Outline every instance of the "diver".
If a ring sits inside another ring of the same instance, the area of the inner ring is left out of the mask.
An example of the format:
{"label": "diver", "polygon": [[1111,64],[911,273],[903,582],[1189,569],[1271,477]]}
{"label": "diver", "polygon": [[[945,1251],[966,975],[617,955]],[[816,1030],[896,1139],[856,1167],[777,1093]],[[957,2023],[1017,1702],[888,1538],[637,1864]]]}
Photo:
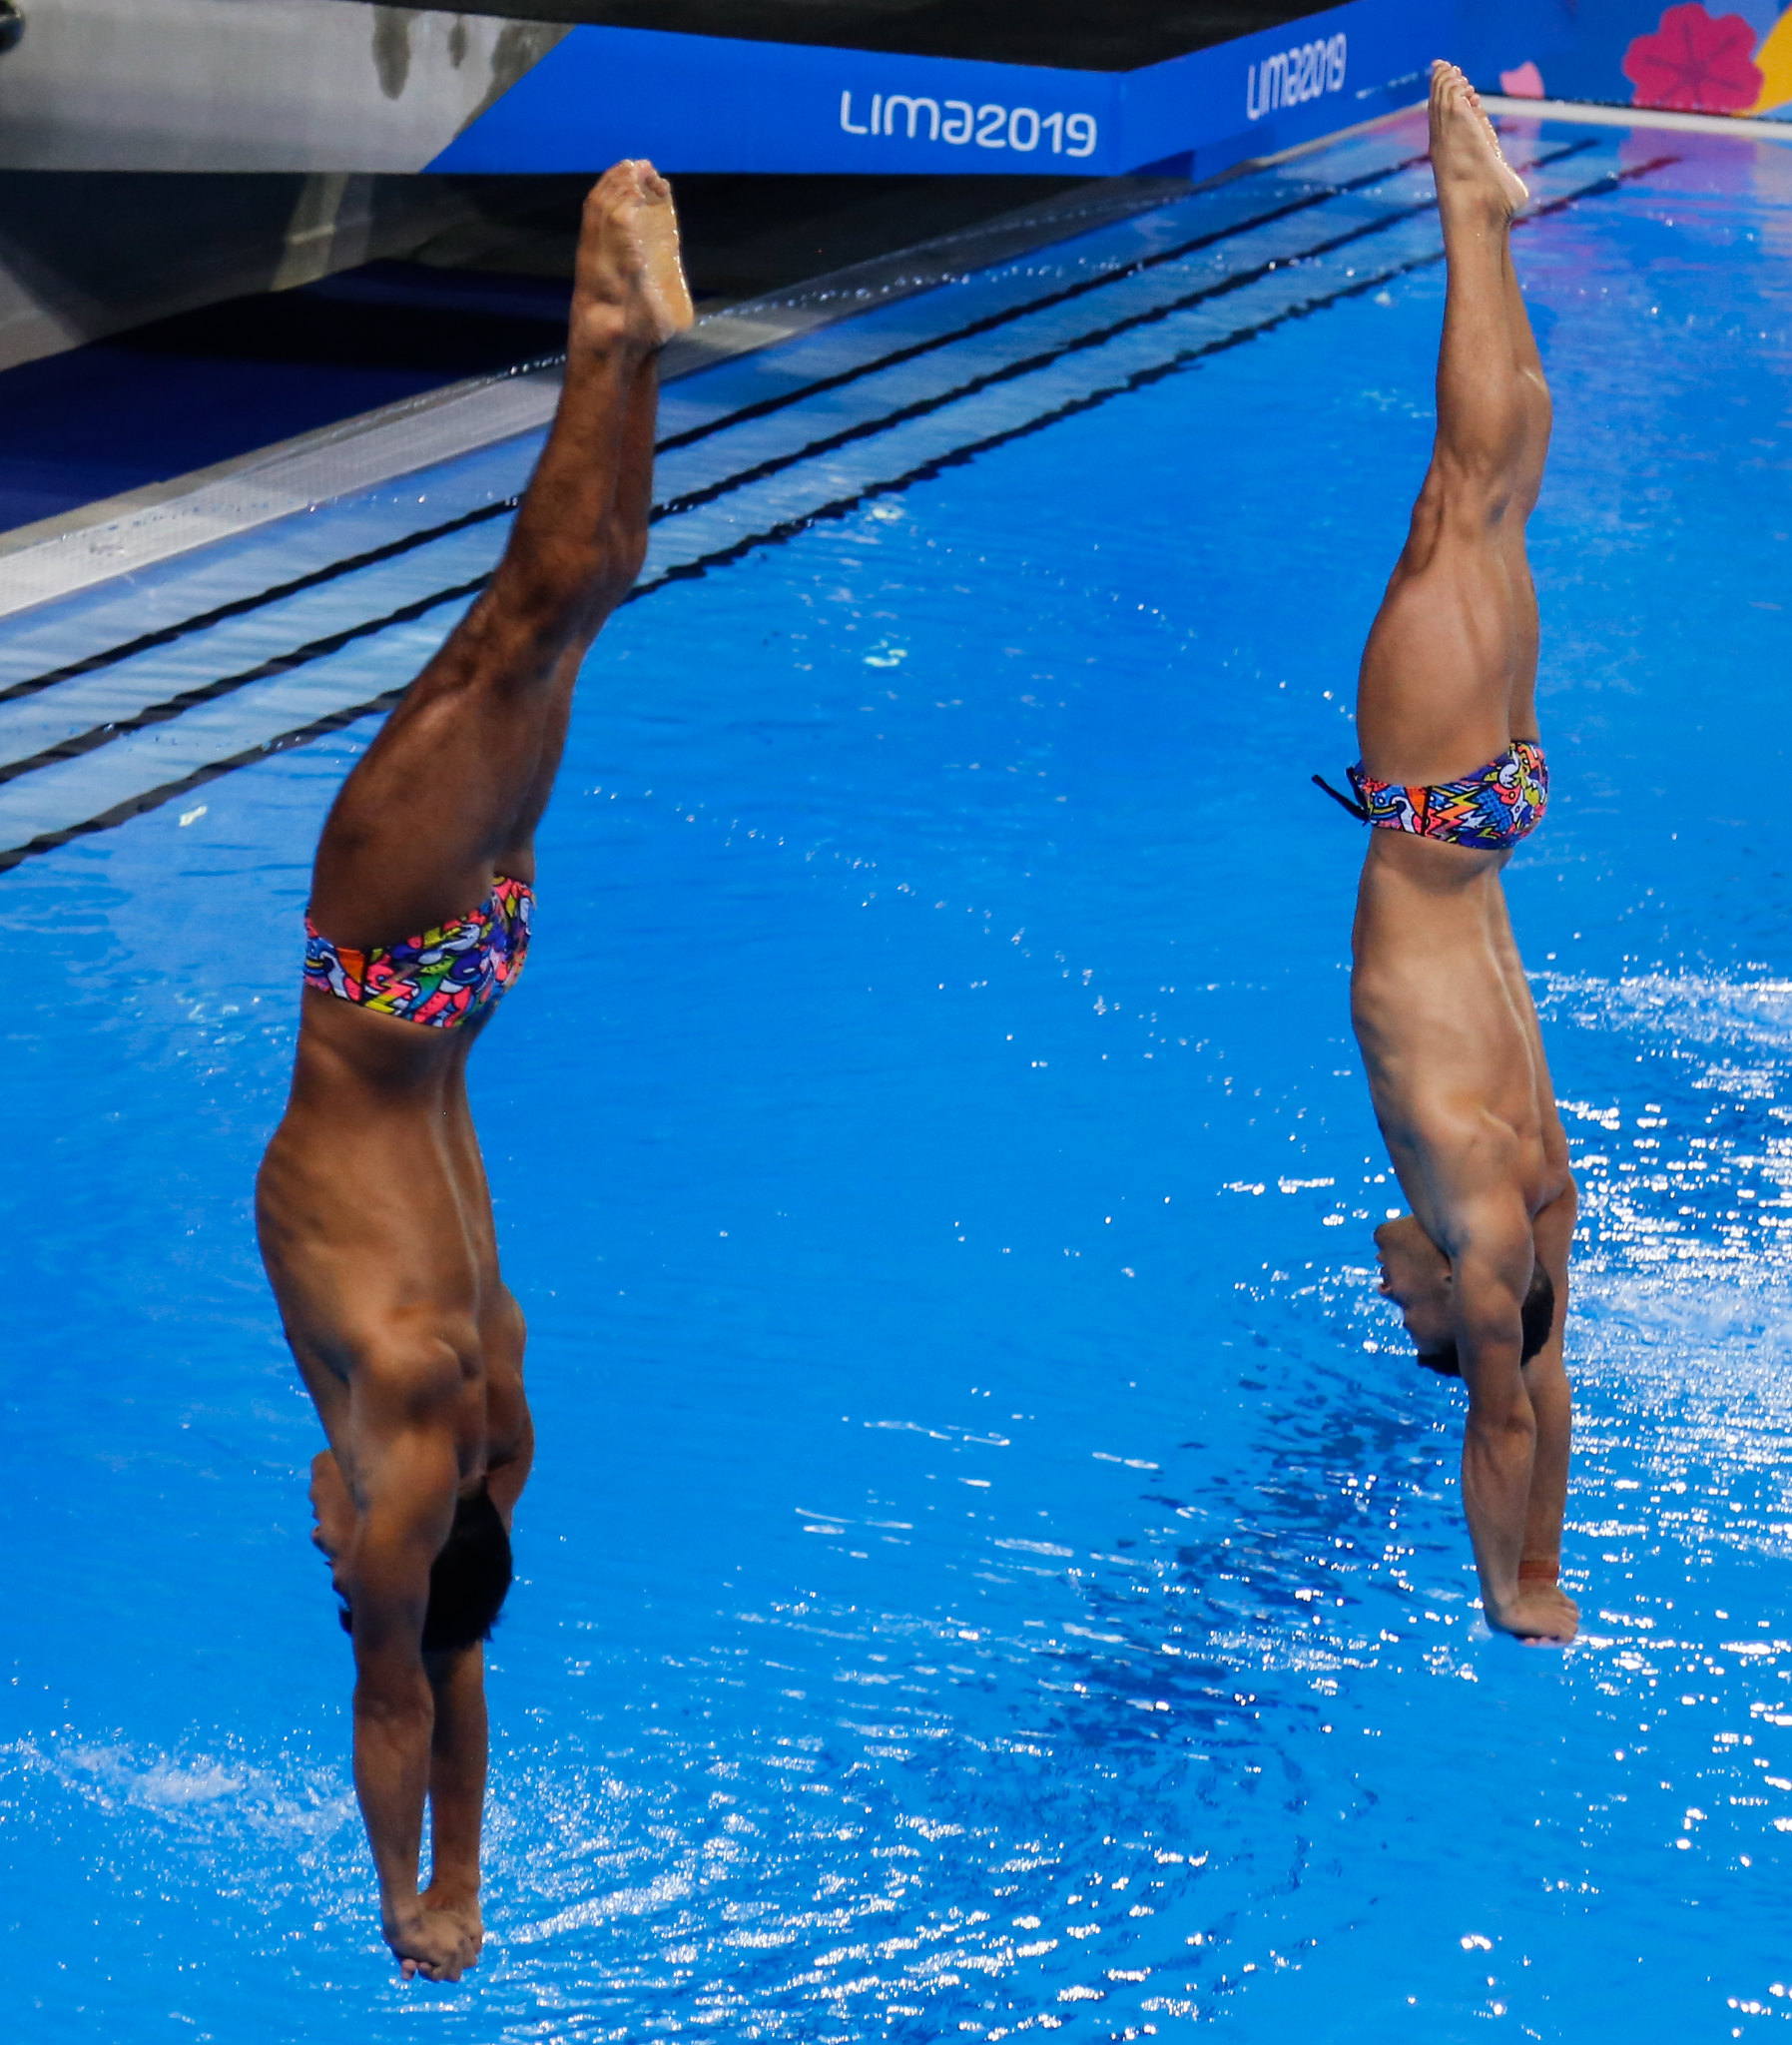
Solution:
{"label": "diver", "polygon": [[[314,1540],[329,1562],[354,1657],[353,1774],[379,1884],[383,1933],[405,1976],[454,1981],[481,1951],[480,1836],[487,1756],[483,1648],[511,1580],[510,1521],[532,1464],[533,1430],[523,1384],[524,1318],[500,1277],[491,1204],[464,1083],[468,1054],[525,963],[533,905],[533,835],[553,788],[582,657],[639,572],[648,534],[660,347],[693,321],[669,187],[646,162],[622,162],[603,176],[583,208],[563,390],[553,424],[492,581],[408,690],[339,791],[321,833],[312,873],[296,1065],[289,1104],[260,1169],[257,1213],[262,1252],[290,1344],[330,1446],[313,1463]],[[424,1805],[431,1816],[430,1881],[418,1891]]]}
{"label": "diver", "polygon": [[1552,404],[1509,255],[1509,223],[1529,198],[1463,73],[1439,62],[1430,85],[1430,147],[1449,266],[1434,450],[1403,551],[1368,639],[1359,679],[1354,813],[1371,825],[1354,928],[1353,1020],[1379,1124],[1411,1212],[1376,1229],[1383,1292],[1399,1306],[1423,1364],[1465,1380],[1469,1401],[1461,1483],[1488,1624],[1524,1640],[1567,1642],[1579,1617],[1557,1582],[1569,1460],[1570,1394],[1561,1353],[1576,1193],[1531,995],[1511,931],[1500,875],[1514,845],[1540,822],[1548,788],[1533,706],[1539,620],[1523,532],[1540,489]]}

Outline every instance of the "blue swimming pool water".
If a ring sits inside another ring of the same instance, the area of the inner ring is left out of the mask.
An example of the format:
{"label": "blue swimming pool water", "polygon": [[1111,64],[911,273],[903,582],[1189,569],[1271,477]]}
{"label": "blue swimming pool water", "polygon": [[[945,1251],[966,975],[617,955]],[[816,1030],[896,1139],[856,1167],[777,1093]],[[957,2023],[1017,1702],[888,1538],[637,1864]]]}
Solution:
{"label": "blue swimming pool water", "polygon": [[[1368,1227],[1392,1201],[1347,1026],[1346,943],[1359,840],[1306,779],[1347,759],[1354,660],[1426,456],[1442,273],[1425,267],[632,604],[592,659],[543,845],[540,941],[475,1073],[507,1271],[528,1312],[541,1460],[518,1527],[520,1583],[496,1644],[486,1960],[459,1988],[400,1987],[384,1963],[346,1764],[347,1659],[306,1534],[303,1470],[317,1438],[265,1293],[250,1227],[249,1180],[284,1093],[296,1002],[295,938],[314,828],[367,723],[222,779],[0,876],[9,960],[8,1678],[0,1721],[1,1999],[21,2039],[265,2041],[1166,2037],[1209,2024],[1242,2040],[1729,2039],[1789,2014],[1792,1847],[1792,828],[1782,796],[1792,573],[1792,154],[1706,138],[1604,135],[1585,175],[1666,163],[1524,230],[1518,256],[1557,398],[1556,453],[1533,532],[1555,804],[1509,877],[1586,1197],[1569,1352],[1581,1410],[1568,1553],[1587,1635],[1567,1657],[1513,1650],[1481,1629],[1454,1478],[1461,1400],[1412,1368],[1369,1284]],[[85,629],[81,608],[8,627],[7,661]],[[402,680],[410,626],[353,654]]]}

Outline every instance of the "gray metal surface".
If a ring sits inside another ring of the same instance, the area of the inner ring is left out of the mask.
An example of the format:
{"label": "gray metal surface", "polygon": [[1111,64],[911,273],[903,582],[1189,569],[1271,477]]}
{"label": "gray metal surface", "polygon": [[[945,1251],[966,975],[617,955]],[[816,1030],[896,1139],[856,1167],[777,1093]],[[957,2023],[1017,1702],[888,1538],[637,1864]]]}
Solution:
{"label": "gray metal surface", "polygon": [[0,169],[411,173],[418,171],[569,32],[568,25],[359,4],[359,0],[28,0],[25,34],[0,60]]}

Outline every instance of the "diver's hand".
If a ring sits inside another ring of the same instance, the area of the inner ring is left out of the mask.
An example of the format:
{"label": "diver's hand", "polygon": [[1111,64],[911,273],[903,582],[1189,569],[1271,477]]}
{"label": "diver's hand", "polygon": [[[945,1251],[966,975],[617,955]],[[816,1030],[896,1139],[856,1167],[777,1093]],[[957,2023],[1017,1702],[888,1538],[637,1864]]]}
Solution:
{"label": "diver's hand", "polygon": [[484,1933],[478,1890],[433,1878],[419,1898],[424,1910],[456,1924],[470,1941],[472,1957],[466,1962],[470,1966],[476,1962],[482,1949]]}
{"label": "diver's hand", "polygon": [[1491,1627],[1534,1645],[1565,1645],[1574,1639],[1578,1628],[1578,1606],[1555,1586],[1533,1584],[1523,1586],[1516,1597],[1496,1609],[1487,1606],[1486,1615]]}
{"label": "diver's hand", "polygon": [[387,1901],[382,1911],[382,1932],[406,1980],[418,1975],[430,1981],[457,1981],[464,1970],[478,1959],[479,1943],[459,1914],[427,1907],[421,1896],[407,1902]]}

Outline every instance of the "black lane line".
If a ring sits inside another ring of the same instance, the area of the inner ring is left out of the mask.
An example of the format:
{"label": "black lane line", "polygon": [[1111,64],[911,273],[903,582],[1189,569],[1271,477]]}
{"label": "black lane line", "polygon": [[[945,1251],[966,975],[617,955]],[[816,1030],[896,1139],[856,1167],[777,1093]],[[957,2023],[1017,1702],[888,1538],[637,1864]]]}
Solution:
{"label": "black lane line", "polygon": [[153,650],[367,567],[377,565],[432,542],[500,516],[516,508],[520,495],[479,506],[450,520],[416,531],[203,612],[0,689],[0,704],[17,700]]}
{"label": "black lane line", "polygon": [[[633,588],[621,601],[625,605],[678,581],[697,579],[762,547],[783,544],[823,520],[838,520],[879,497],[899,493],[1002,446],[1165,379],[1193,363],[1246,344],[1302,319],[1446,260],[1441,248],[1281,311],[1261,322],[1200,344],[1025,421],[964,444],[902,473],[791,518]],[[17,848],[0,851],[0,873],[26,859],[114,827],[242,767],[323,736],[398,703],[409,683],[348,707],[123,802],[91,820],[42,835]],[[1628,184],[1681,161],[1677,155],[1665,155],[1608,175],[1536,207],[1512,224],[1516,228],[1552,216],[1584,200],[1616,192]],[[344,644],[482,588],[486,577],[419,600],[395,614],[332,636]],[[302,663],[296,655],[268,665],[275,673]],[[133,727],[160,719],[147,712]]]}
{"label": "black lane line", "polygon": [[0,765],[0,786],[49,766],[72,760],[256,683],[274,678],[336,652],[355,641],[400,624],[412,622],[441,605],[479,593],[491,578],[483,575],[428,595],[375,619],[363,621],[270,659],[237,674],[216,679],[149,706],[134,715],[77,733],[35,754]]}
{"label": "black lane line", "polygon": [[[878,483],[791,518],[697,560],[669,569],[654,581],[635,586],[628,601],[678,581],[700,578],[713,568],[730,565],[762,545],[781,544],[822,519],[839,519],[878,497],[900,492],[1006,444],[1171,376],[1190,364],[1255,341],[1289,324],[1388,283],[1446,261],[1442,247],[1276,313],[1262,321],[1175,353],[1163,361],[1132,372],[1117,382],[1068,400],[1053,409],[929,459],[897,477]],[[1630,182],[1682,160],[1670,154],[1608,175],[1535,208],[1513,223],[1514,228],[1556,214],[1585,199],[1610,194]]]}
{"label": "black lane line", "polygon": [[312,722],[220,761],[209,763],[184,777],[125,800],[92,819],[35,838],[21,847],[0,851],[0,873],[8,872],[29,858],[44,854],[82,838],[115,828],[226,775],[287,750],[305,745],[379,711],[390,710],[400,701],[406,689],[400,687],[348,709],[329,713]]}
{"label": "black lane line", "polygon": [[[863,420],[653,508],[652,523],[699,508],[741,488],[934,412],[1136,331],[1261,282],[1271,274],[1366,240],[1436,210],[1433,199],[1392,212],[1288,256],[1271,259],[1219,281],[1081,335],[871,419]],[[0,786],[44,767],[78,757],[189,710],[338,651],[358,638],[413,619],[438,605],[477,592],[489,579],[489,572],[405,606],[146,707],[134,715],[83,731],[38,752],[0,766]],[[1559,154],[1576,154],[1591,144],[1576,144]],[[680,574],[673,570],[654,587]]]}
{"label": "black lane line", "polygon": [[[790,392],[762,399],[727,415],[724,420],[659,442],[658,451],[673,451],[723,426],[736,426],[844,385],[864,375],[905,363],[939,347],[982,335],[1030,315],[1053,308],[1241,235],[1273,224],[1331,200],[1389,180],[1429,162],[1429,150],[1329,187],[1324,187],[1222,229],[1216,229],[1015,306],[988,315],[945,334],[902,346],[860,366],[812,381]],[[1596,147],[1599,138],[1589,137],[1528,159],[1519,172],[1544,168]]]}
{"label": "black lane line", "polygon": [[[1105,272],[1087,277],[1031,300],[988,314],[959,328],[898,347],[862,365],[819,378],[792,391],[766,397],[727,415],[724,422],[730,427],[773,414],[791,404],[843,386],[864,375],[902,364],[948,344],[985,334],[1034,313],[1050,309],[1249,232],[1268,226],[1330,200],[1396,177],[1429,161],[1428,151],[1329,187],[1323,187],[1221,229],[1213,230]],[[699,440],[716,426],[694,428],[659,443],[660,451],[672,451]],[[1591,139],[1574,149],[1592,148]]]}
{"label": "black lane line", "polygon": [[[1285,204],[1025,302],[747,406],[657,443],[656,453],[677,450],[718,433],[1043,311],[1408,172],[1429,160],[1425,153],[1303,195]],[[0,688],[0,704],[24,698],[158,648],[506,515],[520,504],[519,492],[269,587]],[[1523,169],[1543,168],[1596,146],[1593,137],[1528,160]]]}
{"label": "black lane line", "polygon": [[[1008,381],[1019,379],[1077,352],[1102,346],[1120,336],[1166,320],[1257,284],[1268,276],[1379,235],[1436,210],[1434,198],[1399,209],[1286,256],[1276,257],[1078,336],[871,419],[862,420],[792,450],[765,459],[716,482],[688,492],[654,508],[654,521],[688,512],[801,463],[878,434]],[[1592,144],[1586,143],[1561,152],[1574,155]]]}
{"label": "black lane line", "polygon": [[[656,443],[656,453],[682,449],[724,429],[771,414],[783,408],[1075,296],[1264,225],[1369,184],[1382,182],[1427,160],[1423,155],[1313,194],[1139,262],[875,358],[863,364],[754,403]],[[393,558],[514,510],[521,501],[518,493],[0,689],[0,703],[10,702],[158,648],[241,615]]]}

